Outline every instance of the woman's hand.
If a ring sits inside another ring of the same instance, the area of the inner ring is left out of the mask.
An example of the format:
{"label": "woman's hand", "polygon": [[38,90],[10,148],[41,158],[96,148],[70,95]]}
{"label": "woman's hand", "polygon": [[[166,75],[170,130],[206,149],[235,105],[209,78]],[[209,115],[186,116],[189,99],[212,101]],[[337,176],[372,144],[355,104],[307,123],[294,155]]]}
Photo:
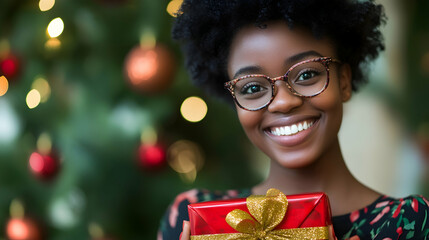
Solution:
{"label": "woman's hand", "polygon": [[334,236],[334,234],[335,236],[334,231],[333,225],[330,225],[329,228],[329,240],[336,240],[338,239]]}
{"label": "woman's hand", "polygon": [[183,229],[181,234],[180,235],[180,240],[190,240],[190,228],[189,221],[183,221],[183,226],[182,230]]}

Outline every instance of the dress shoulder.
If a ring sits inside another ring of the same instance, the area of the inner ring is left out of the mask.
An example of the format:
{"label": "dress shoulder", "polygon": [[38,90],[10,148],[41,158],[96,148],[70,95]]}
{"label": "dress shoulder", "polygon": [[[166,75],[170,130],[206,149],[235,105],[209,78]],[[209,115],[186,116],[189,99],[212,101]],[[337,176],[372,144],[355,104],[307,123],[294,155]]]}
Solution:
{"label": "dress shoulder", "polygon": [[182,230],[182,226],[181,225],[183,221],[189,219],[187,209],[187,205],[189,204],[198,202],[198,195],[201,190],[193,189],[188,191],[178,194],[168,208],[163,217],[160,224],[158,235],[158,240],[166,240],[170,239],[175,240],[179,239],[180,234]]}
{"label": "dress shoulder", "polygon": [[420,195],[412,195],[404,198],[395,198],[388,196],[382,196],[369,205],[363,208],[344,215],[333,217],[334,228],[338,239],[350,239],[354,240],[365,239],[378,239],[382,240],[389,239],[429,239],[428,233],[429,231],[429,201]]}
{"label": "dress shoulder", "polygon": [[392,204],[392,208],[390,212],[391,216],[390,224],[395,230],[398,235],[398,239],[429,239],[429,201],[421,195],[412,195],[405,198],[398,199]]}
{"label": "dress shoulder", "polygon": [[371,211],[369,220],[369,224],[371,227],[370,233],[371,239],[429,239],[429,223],[428,219],[429,215],[429,201],[422,196],[418,195],[412,195],[405,198],[396,199],[389,197],[380,200]]}

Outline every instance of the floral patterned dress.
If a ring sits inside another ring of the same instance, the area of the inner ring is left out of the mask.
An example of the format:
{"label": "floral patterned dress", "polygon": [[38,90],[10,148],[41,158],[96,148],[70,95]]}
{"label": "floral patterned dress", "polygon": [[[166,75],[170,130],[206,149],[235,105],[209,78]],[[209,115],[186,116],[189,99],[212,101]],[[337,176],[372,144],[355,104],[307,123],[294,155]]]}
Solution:
{"label": "floral patterned dress", "polygon": [[[353,240],[366,239],[394,240],[401,239],[416,239],[429,240],[429,201],[423,197],[418,195],[412,195],[405,198],[397,199],[387,196],[382,196],[369,205],[361,209],[348,214],[333,217],[332,220],[334,227],[335,233],[338,239],[349,239]],[[236,198],[244,198],[251,195],[251,189],[237,190],[232,190],[224,192],[218,192],[194,189],[189,191],[179,194],[162,219],[158,235],[158,240],[178,240],[182,229],[182,224],[183,220],[188,220],[187,204],[205,201]]]}

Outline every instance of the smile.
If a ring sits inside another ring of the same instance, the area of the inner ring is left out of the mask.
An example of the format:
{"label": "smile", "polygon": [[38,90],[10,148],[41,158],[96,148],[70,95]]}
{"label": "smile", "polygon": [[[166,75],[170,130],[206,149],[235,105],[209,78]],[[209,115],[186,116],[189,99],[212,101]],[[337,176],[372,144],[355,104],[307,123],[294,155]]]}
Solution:
{"label": "smile", "polygon": [[313,125],[316,120],[306,120],[295,124],[293,124],[289,126],[284,126],[271,128],[270,133],[276,136],[288,136],[296,134],[309,128]]}

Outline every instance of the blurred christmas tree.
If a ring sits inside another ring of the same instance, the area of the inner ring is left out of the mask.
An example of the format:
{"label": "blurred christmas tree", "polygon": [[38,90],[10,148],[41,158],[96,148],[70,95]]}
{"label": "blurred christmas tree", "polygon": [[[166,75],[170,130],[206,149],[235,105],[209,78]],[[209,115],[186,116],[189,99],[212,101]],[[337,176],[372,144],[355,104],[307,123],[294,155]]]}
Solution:
{"label": "blurred christmas tree", "polygon": [[[125,0],[77,0],[69,1],[39,0],[1,0],[0,8],[0,238],[17,239],[155,239],[160,217],[176,194],[193,187],[207,187],[218,189],[249,186],[259,180],[255,170],[249,169],[249,160],[254,152],[245,138],[232,110],[225,112],[225,105],[209,99],[189,83],[177,46],[171,42],[170,31],[172,19],[166,10],[174,11],[181,1]],[[251,171],[256,174],[243,176],[239,173]]]}

